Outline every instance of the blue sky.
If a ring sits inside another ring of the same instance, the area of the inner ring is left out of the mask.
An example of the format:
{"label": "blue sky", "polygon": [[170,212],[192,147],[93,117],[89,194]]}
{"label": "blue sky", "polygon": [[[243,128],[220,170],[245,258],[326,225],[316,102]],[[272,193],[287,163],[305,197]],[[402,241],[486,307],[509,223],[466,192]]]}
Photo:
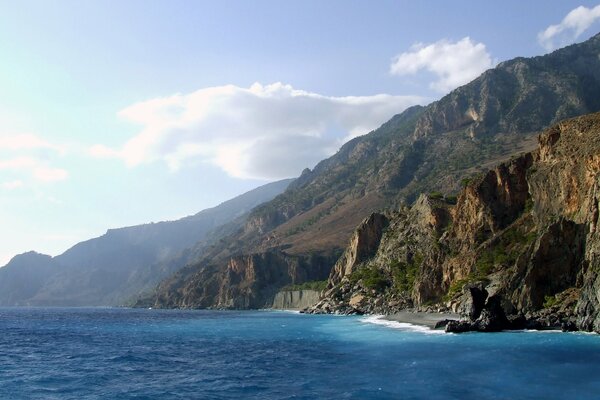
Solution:
{"label": "blue sky", "polygon": [[185,217],[271,180],[294,175],[334,152],[347,139],[368,132],[411,104],[426,104],[501,61],[518,56],[541,55],[563,45],[586,39],[600,30],[600,9],[597,2],[535,1],[482,2],[478,1],[376,1],[211,1],[0,1],[0,258],[0,266],[15,254],[34,249],[54,256],[79,241],[102,234],[108,228]]}

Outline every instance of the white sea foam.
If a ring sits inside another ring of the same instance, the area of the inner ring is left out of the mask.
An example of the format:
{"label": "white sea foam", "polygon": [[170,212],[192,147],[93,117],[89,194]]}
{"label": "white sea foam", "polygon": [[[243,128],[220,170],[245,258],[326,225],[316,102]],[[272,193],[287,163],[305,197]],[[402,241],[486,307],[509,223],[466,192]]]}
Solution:
{"label": "white sea foam", "polygon": [[275,312],[291,313],[296,314],[301,314],[300,310],[284,309],[278,309],[267,308],[263,309],[259,309],[258,311]]}
{"label": "white sea foam", "polygon": [[383,326],[395,329],[406,331],[416,332],[428,334],[445,334],[444,330],[435,330],[425,326],[417,325],[409,323],[386,320],[384,315],[371,315],[364,317],[359,320],[364,323],[369,323]]}

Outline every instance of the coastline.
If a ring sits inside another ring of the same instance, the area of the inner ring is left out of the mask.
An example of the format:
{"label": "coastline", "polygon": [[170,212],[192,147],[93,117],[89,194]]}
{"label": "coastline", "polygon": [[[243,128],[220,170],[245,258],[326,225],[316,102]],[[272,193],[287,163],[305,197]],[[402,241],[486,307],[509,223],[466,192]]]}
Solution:
{"label": "coastline", "polygon": [[435,329],[436,324],[441,321],[448,320],[460,320],[460,315],[453,313],[443,313],[421,312],[416,312],[405,311],[385,316],[382,319],[395,322],[413,324],[411,325],[423,326],[431,329]]}

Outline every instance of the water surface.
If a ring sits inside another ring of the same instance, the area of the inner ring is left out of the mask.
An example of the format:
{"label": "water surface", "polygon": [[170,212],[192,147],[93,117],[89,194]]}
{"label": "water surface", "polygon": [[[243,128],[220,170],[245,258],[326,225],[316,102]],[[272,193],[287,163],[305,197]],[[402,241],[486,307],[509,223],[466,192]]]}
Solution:
{"label": "water surface", "polygon": [[110,309],[0,308],[0,398],[30,399],[133,398],[270,399],[600,399],[600,336],[580,333],[532,332],[451,335],[368,323],[372,318],[304,315],[284,312],[237,312]]}

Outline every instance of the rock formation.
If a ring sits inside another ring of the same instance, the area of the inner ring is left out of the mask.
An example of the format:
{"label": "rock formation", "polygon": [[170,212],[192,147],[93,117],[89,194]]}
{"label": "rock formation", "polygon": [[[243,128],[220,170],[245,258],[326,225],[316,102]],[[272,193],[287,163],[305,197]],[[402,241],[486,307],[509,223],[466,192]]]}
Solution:
{"label": "rock formation", "polygon": [[[600,284],[598,256],[600,237],[598,232],[600,169],[600,112],[561,122],[540,134],[538,150],[518,156],[481,175],[471,178],[458,196],[456,205],[440,196],[422,196],[411,208],[386,214],[387,226],[381,232],[371,226],[374,221],[366,220],[354,236],[369,244],[371,256],[354,263],[350,269],[334,268],[329,279],[330,287],[324,298],[308,311],[351,313],[389,312],[412,306],[422,310],[451,310],[462,314],[465,321],[449,323],[447,329],[455,332],[470,330],[488,331],[524,327],[560,327],[600,331]],[[359,241],[352,240],[345,254],[357,254]],[[372,232],[371,237],[364,237],[365,232]],[[346,257],[337,262],[345,263]]]}

